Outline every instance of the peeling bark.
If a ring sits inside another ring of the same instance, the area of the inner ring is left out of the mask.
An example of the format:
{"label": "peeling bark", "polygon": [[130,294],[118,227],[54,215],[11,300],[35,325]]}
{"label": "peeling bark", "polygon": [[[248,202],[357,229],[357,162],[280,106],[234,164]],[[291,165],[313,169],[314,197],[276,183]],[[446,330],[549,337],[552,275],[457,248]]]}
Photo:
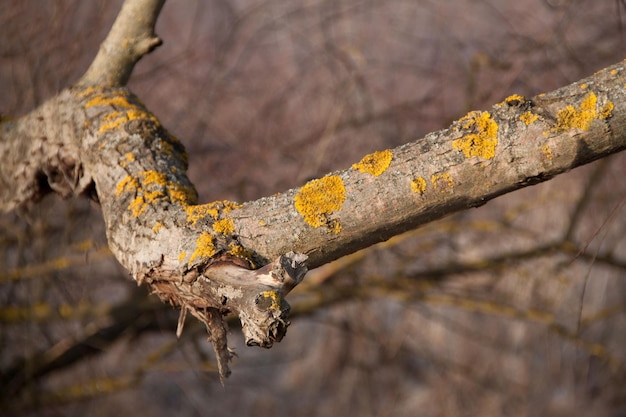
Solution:
{"label": "peeling bark", "polygon": [[[164,301],[182,309],[177,332],[179,336],[188,312],[205,323],[215,350],[222,379],[229,374],[226,328],[221,316],[231,312],[240,316],[247,344],[269,348],[286,334],[289,307],[284,298],[303,278],[307,270],[459,210],[476,207],[499,195],[549,179],[563,172],[626,148],[626,74],[623,61],[569,86],[530,98],[511,96],[488,111],[472,112],[453,123],[450,127],[394,149],[374,152],[349,168],[312,181],[298,189],[244,204],[224,201],[198,205],[196,189],[186,176],[187,160],[184,147],[125,86],[135,63],[161,42],[152,32],[162,1],[127,1],[91,67],[76,85],[65,90],[24,117],[0,124],[0,209],[6,211],[30,205],[51,190],[63,196],[88,195],[100,201],[111,251],[139,284],[145,284]],[[146,20],[132,18],[141,12]]]}

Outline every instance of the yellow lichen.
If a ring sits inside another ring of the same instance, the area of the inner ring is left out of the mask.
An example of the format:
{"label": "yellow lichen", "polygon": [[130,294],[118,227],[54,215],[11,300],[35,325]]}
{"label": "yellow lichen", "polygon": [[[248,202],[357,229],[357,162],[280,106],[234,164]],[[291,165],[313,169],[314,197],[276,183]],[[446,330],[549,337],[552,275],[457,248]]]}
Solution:
{"label": "yellow lichen", "polygon": [[615,75],[617,74],[617,70],[615,69],[611,70],[610,73],[611,75]]}
{"label": "yellow lichen", "polygon": [[167,191],[171,201],[179,204],[185,206],[191,202],[195,202],[197,198],[196,190],[191,186],[187,186],[183,185],[173,182],[167,182]]}
{"label": "yellow lichen", "polygon": [[104,133],[110,130],[112,130],[124,125],[129,121],[137,119],[144,119],[153,121],[157,125],[159,124],[158,119],[154,116],[138,108],[132,108],[125,112],[115,111],[106,115],[102,119],[103,122],[99,129],[99,133]]}
{"label": "yellow lichen", "polygon": [[548,145],[544,145],[542,148],[542,152],[543,152],[547,159],[552,160],[553,158],[553,156],[552,151]]}
{"label": "yellow lichen", "polygon": [[133,216],[133,217],[137,218],[138,217],[144,213],[148,207],[148,204],[143,196],[136,196],[130,203],[128,207],[128,210],[130,210]]}
{"label": "yellow lichen", "polygon": [[186,257],[187,256],[185,251],[181,251],[178,256],[178,262],[183,262]]}
{"label": "yellow lichen", "polygon": [[374,176],[378,176],[385,172],[390,165],[393,157],[393,153],[389,150],[385,150],[383,151],[377,151],[373,153],[367,155],[362,158],[360,162],[352,165],[352,169],[358,170],[362,173],[366,173],[370,174]]}
{"label": "yellow lichen", "polygon": [[218,220],[213,223],[212,227],[215,232],[220,233],[225,235],[234,232],[235,228],[233,220],[230,218],[223,218],[225,219]]}
{"label": "yellow lichen", "polygon": [[246,249],[240,245],[232,243],[228,252],[228,253],[239,258],[245,259],[249,263],[252,268],[255,268],[256,266],[253,260],[253,252]]}
{"label": "yellow lichen", "polygon": [[432,182],[434,188],[436,189],[440,187],[440,185],[443,185],[441,192],[445,191],[445,187],[449,189],[453,188],[453,181],[451,175],[448,173],[443,173],[441,174],[435,174],[431,175],[431,184]]}
{"label": "yellow lichen", "polygon": [[281,302],[281,298],[279,293],[275,290],[266,290],[261,293],[261,294],[264,298],[272,300],[271,301],[271,305],[269,306],[269,310],[280,310]]}
{"label": "yellow lichen", "polygon": [[138,182],[131,176],[127,176],[119,182],[116,187],[115,196],[119,196],[123,193],[135,192],[139,186]]}
{"label": "yellow lichen", "polygon": [[135,194],[135,198],[131,201],[128,207],[134,217],[137,217],[144,213],[148,206],[158,200],[168,198],[171,202],[183,205],[194,198],[195,194],[193,188],[176,183],[168,180],[165,174],[152,170],[136,173],[134,177],[128,176],[123,179],[117,184],[115,193],[117,197],[124,193],[131,193]]}
{"label": "yellow lichen", "polygon": [[607,119],[612,113],[614,106],[612,102],[608,101],[602,108],[598,109],[598,100],[596,95],[592,91],[585,96],[578,108],[568,105],[557,113],[557,121],[555,127],[551,129],[551,132],[556,133],[570,129],[588,130],[595,119]]}
{"label": "yellow lichen", "polygon": [[309,182],[300,189],[294,199],[294,204],[296,209],[303,217],[306,223],[315,228],[326,226],[331,232],[338,233],[341,231],[341,226],[338,221],[328,218],[333,212],[341,210],[345,197],[345,187],[343,181],[339,176],[332,175],[317,179]]}
{"label": "yellow lichen", "polygon": [[580,88],[584,90],[588,88],[588,84],[584,83],[582,84],[581,84]]}
{"label": "yellow lichen", "polygon": [[120,107],[129,108],[135,106],[128,101],[127,97],[120,95],[115,96],[111,97],[101,94],[99,94],[85,104],[85,108],[89,108],[94,106],[98,106],[111,105]]}
{"label": "yellow lichen", "polygon": [[212,257],[215,253],[215,248],[213,242],[213,237],[207,232],[203,232],[198,238],[196,242],[196,248],[190,257],[189,262],[191,262],[198,258],[208,258]]}
{"label": "yellow lichen", "polygon": [[153,225],[152,230],[154,233],[158,233],[158,232],[163,226],[164,225],[160,222],[156,222],[154,226]]}
{"label": "yellow lichen", "polygon": [[528,111],[526,112],[520,116],[520,120],[524,122],[527,125],[529,125],[533,123],[538,119],[538,115],[531,113],[533,112]]}
{"label": "yellow lichen", "polygon": [[523,96],[518,94],[515,94],[508,97],[504,100],[507,104],[516,101],[523,102],[527,99]]}
{"label": "yellow lichen", "polygon": [[218,217],[219,213],[218,209],[214,207],[210,204],[205,204],[201,205],[196,205],[184,207],[187,214],[187,221],[194,225],[201,219],[203,219],[209,216],[215,219]]}
{"label": "yellow lichen", "polygon": [[217,221],[220,213],[227,214],[233,210],[241,207],[242,205],[238,203],[226,200],[221,201],[216,201],[211,203],[199,205],[191,205],[184,208],[187,214],[187,221],[194,225],[200,220],[209,217]]}
{"label": "yellow lichen", "polygon": [[490,112],[471,112],[467,115],[458,121],[462,129],[472,129],[476,132],[468,134],[459,139],[453,141],[452,146],[456,149],[461,150],[467,158],[476,156],[486,159],[492,159],[495,155],[495,149],[498,143],[497,139],[498,125],[491,117]]}
{"label": "yellow lichen", "polygon": [[90,86],[85,88],[77,94],[78,99],[79,98],[83,98],[88,96],[99,90],[99,87]]}
{"label": "yellow lichen", "polygon": [[266,225],[266,222],[263,220],[259,220],[258,224],[260,225],[258,226],[262,226],[262,227]]}
{"label": "yellow lichen", "polygon": [[411,190],[416,193],[422,194],[425,192],[427,184],[425,179],[421,177],[419,177],[411,181],[410,187],[411,185]]}
{"label": "yellow lichen", "polygon": [[122,161],[120,162],[120,166],[122,166],[124,168],[130,163],[135,161],[135,157],[133,153],[131,152],[129,152],[125,154]]}

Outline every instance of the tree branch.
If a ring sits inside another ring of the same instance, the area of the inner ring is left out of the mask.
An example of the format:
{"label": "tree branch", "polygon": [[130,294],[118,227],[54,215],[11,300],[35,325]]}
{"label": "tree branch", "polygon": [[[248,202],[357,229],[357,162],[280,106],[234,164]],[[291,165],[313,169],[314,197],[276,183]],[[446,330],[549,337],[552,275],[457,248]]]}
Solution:
{"label": "tree branch", "polygon": [[84,86],[107,86],[112,87],[126,85],[135,65],[142,57],[161,45],[162,41],[154,33],[155,24],[165,0],[126,0],[123,5],[107,37],[101,46],[93,62],[77,84]]}
{"label": "tree branch", "polygon": [[[63,195],[88,194],[97,198],[101,204],[110,249],[137,282],[147,284],[161,299],[181,308],[180,332],[187,311],[205,323],[218,358],[221,377],[227,376],[230,356],[226,343],[226,331],[220,316],[232,311],[240,316],[247,344],[269,347],[285,335],[289,308],[284,296],[301,281],[308,267],[315,267],[461,209],[479,206],[502,194],[549,179],[565,171],[626,148],[626,73],[622,62],[571,85],[530,99],[513,95],[487,111],[469,113],[447,128],[402,146],[370,154],[346,170],[336,172],[285,193],[242,204],[226,201],[198,205],[196,191],[186,175],[187,159],[183,145],[162,127],[157,119],[124,85],[136,61],[157,43],[151,32],[161,3],[139,0],[126,2],[112,30],[89,70],[76,86],[66,90],[25,117],[0,125],[0,209],[8,210],[27,205],[48,191],[55,191]],[[132,17],[143,7],[150,9],[146,21]]]}

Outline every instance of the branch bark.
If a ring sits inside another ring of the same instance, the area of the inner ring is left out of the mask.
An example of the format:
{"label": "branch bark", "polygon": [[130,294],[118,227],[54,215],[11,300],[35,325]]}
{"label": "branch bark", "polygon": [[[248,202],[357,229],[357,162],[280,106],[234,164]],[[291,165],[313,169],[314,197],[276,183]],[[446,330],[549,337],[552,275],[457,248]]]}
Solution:
{"label": "branch bark", "polygon": [[[285,335],[289,309],[284,296],[301,281],[307,270],[459,210],[479,206],[502,194],[549,179],[565,171],[626,148],[626,74],[623,61],[569,86],[530,98],[513,95],[488,111],[470,112],[449,127],[403,146],[370,154],[344,171],[332,173],[285,193],[242,204],[226,201],[198,204],[196,191],[186,175],[187,159],[183,145],[163,128],[156,117],[124,86],[135,63],[159,42],[152,32],[162,1],[137,0],[127,1],[94,62],[80,81],[26,116],[0,125],[0,208],[5,211],[28,205],[51,190],[64,196],[86,194],[100,200],[111,250],[139,284],[147,284],[161,299],[181,308],[180,334],[187,311],[205,323],[218,358],[221,377],[227,376],[229,359],[223,315],[232,311],[240,316],[247,344],[269,347]],[[136,18],[136,13],[144,13],[145,20]]]}

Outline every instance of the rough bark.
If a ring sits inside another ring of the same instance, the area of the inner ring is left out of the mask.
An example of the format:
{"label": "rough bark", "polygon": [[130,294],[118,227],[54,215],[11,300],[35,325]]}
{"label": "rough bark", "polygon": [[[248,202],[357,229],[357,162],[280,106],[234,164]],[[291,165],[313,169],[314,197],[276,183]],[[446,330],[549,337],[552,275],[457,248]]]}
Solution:
{"label": "rough bark", "polygon": [[[312,181],[297,189],[244,204],[222,201],[198,205],[196,191],[186,175],[187,161],[183,145],[163,128],[156,117],[124,85],[137,61],[161,42],[152,33],[162,1],[127,1],[91,67],[79,82],[20,119],[2,123],[0,134],[0,208],[5,211],[29,205],[50,190],[65,196],[86,194],[100,201],[111,250],[139,284],[146,283],[161,299],[181,308],[178,335],[182,330],[187,311],[205,323],[217,355],[222,377],[227,376],[230,357],[222,315],[232,311],[240,316],[247,344],[268,347],[285,336],[289,307],[283,297],[302,280],[307,270],[459,210],[478,206],[504,193],[550,179],[560,173],[626,148],[626,75],[624,61],[559,90],[529,98],[513,95],[487,111],[470,112],[447,128],[397,148],[370,154],[349,168]],[[139,9],[146,20],[136,18]]]}

